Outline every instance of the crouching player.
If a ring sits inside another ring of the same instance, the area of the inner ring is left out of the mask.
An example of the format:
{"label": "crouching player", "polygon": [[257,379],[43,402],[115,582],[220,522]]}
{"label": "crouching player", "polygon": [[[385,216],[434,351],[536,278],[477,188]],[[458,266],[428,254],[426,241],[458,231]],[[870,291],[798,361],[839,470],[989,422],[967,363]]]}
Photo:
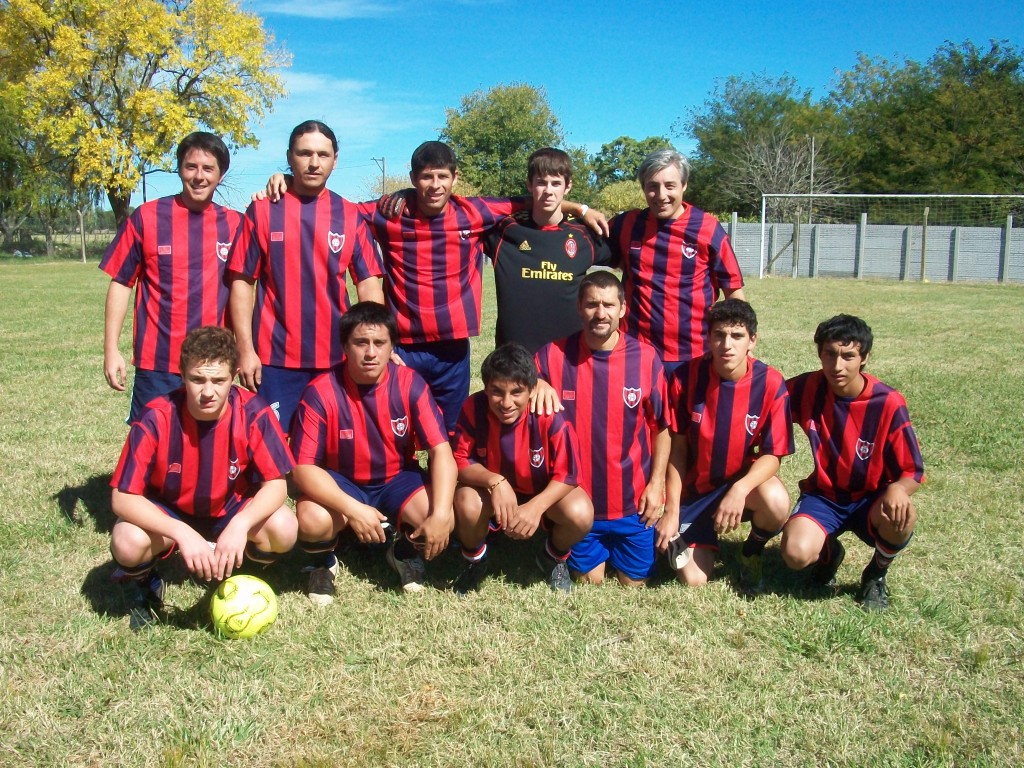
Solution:
{"label": "crouching player", "polygon": [[[290,434],[296,465],[292,478],[304,495],[296,502],[300,545],[314,560],[308,587],[309,598],[319,606],[333,601],[338,564],[334,552],[340,532],[349,527],[361,543],[386,543],[385,524],[397,532],[387,552],[388,563],[399,575],[403,590],[410,592],[422,591],[425,577],[424,556],[428,561],[445,551],[453,525],[452,505],[457,473],[442,416],[424,380],[410,368],[390,362],[398,333],[395,318],[383,305],[370,301],[355,304],[339,320],[344,357],[343,363],[313,379],[302,394]],[[426,484],[414,453],[418,449],[428,450],[430,484]]]}
{"label": "crouching player", "polygon": [[802,569],[812,565],[812,579],[822,586],[831,584],[846,554],[838,536],[850,530],[876,551],[861,576],[859,599],[865,611],[882,611],[888,607],[886,575],[892,560],[909,544],[918,514],[910,498],[924,480],[922,455],[902,395],[864,371],[873,343],[872,331],[862,319],[848,315],[838,315],[818,325],[814,337],[822,367],[788,380],[795,420],[808,436],[813,456],[814,472],[800,483],[801,494],[782,536],[781,553],[789,568]]}
{"label": "crouching player", "polygon": [[781,530],[788,516],[789,496],[777,474],[781,458],[795,452],[789,398],[782,373],[751,356],[757,337],[757,317],[748,302],[730,298],[713,306],[708,313],[710,355],[683,363],[675,372],[670,386],[672,445],[668,475],[666,514],[658,524],[657,548],[669,551],[680,582],[693,586],[704,585],[712,572],[720,535],[736,530],[742,521],[750,520],[751,529],[740,554],[740,588],[750,595],[762,589],[761,554],[767,542]]}
{"label": "crouching player", "polygon": [[576,305],[584,330],[540,348],[535,358],[541,375],[550,382],[565,408],[564,415],[574,426],[581,448],[581,475],[594,504],[595,520],[591,531],[574,547],[568,565],[583,583],[602,583],[608,563],[613,567],[621,585],[642,586],[653,573],[655,565],[655,523],[665,510],[665,475],[671,443],[668,421],[668,398],[663,365],[654,348],[618,330],[625,312],[624,289],[618,278],[609,271],[597,270],[582,277]]}
{"label": "crouching player", "polygon": [[111,552],[124,577],[134,580],[140,588],[139,606],[132,613],[133,629],[149,622],[162,602],[164,584],[154,568],[157,557],[167,557],[177,548],[192,575],[206,581],[223,579],[243,563],[243,556],[267,565],[294,546],[297,528],[295,516],[284,504],[287,493],[285,475],[294,467],[287,442],[272,408],[256,395],[232,384],[238,369],[238,352],[231,332],[208,325],[189,332],[182,345],[179,359],[184,386],[149,403],[131,428],[112,480],[112,507],[117,519],[112,531]]}
{"label": "crouching player", "polygon": [[554,591],[569,592],[573,587],[567,563],[572,546],[581,540],[593,524],[593,508],[587,493],[578,486],[579,448],[574,430],[561,414],[529,414],[530,396],[537,384],[537,371],[530,353],[519,343],[506,343],[488,355],[480,368],[485,390],[469,397],[460,414],[453,439],[459,482],[455,498],[456,529],[466,563],[453,588],[461,595],[477,589],[487,570],[487,536],[490,530],[502,530],[513,539],[529,540],[540,525],[547,533],[546,544],[536,560]]}

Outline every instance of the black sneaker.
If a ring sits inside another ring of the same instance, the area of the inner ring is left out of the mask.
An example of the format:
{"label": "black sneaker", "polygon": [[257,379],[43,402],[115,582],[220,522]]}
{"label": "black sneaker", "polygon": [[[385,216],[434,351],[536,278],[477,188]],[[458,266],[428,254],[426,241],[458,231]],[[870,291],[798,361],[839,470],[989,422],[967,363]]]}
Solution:
{"label": "black sneaker", "polygon": [[457,576],[452,585],[453,591],[460,595],[466,595],[472,592],[478,591],[489,569],[487,558],[485,557],[475,561],[467,561],[464,568],[461,573]]}
{"label": "black sneaker", "polygon": [[814,585],[822,587],[836,587],[836,575],[845,557],[845,549],[837,537],[831,536],[827,539],[829,547],[829,559],[825,561],[820,560],[812,566],[811,580]]}
{"label": "black sneaker", "polygon": [[164,605],[165,583],[157,571],[154,569],[141,578],[132,581],[135,589],[129,614],[129,625],[132,631],[138,631],[159,620]]}
{"label": "black sneaker", "polygon": [[547,553],[546,549],[542,549],[536,559],[537,565],[547,577],[548,584],[553,591],[564,593],[572,592],[573,584],[567,564],[563,561],[556,560]]}
{"label": "black sneaker", "polygon": [[862,608],[865,612],[874,613],[886,611],[889,607],[888,594],[885,575],[874,578],[866,579],[862,577],[859,599]]}

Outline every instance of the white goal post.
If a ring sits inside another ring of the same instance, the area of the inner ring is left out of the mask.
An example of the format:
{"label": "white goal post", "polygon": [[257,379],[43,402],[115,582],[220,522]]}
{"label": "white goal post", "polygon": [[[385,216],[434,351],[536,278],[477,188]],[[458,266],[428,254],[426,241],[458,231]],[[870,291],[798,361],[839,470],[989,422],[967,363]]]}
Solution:
{"label": "white goal post", "polygon": [[882,194],[779,194],[762,195],[759,278],[771,273],[814,277],[819,275],[948,281],[967,280],[1024,282],[1024,195]]}

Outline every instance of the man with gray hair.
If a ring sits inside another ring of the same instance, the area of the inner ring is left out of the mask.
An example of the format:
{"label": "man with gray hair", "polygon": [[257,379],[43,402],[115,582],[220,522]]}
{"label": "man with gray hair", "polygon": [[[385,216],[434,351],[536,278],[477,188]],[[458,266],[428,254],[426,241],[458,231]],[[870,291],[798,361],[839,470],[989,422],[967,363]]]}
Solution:
{"label": "man with gray hair", "polygon": [[687,159],[673,148],[652,151],[639,167],[637,175],[648,204],[646,209],[623,212],[612,220],[610,242],[623,272],[628,308],[626,323],[629,332],[655,347],[662,358],[668,376],[684,361],[700,357],[708,350],[706,312],[714,303],[721,289],[724,298],[744,299],[743,282],[735,254],[725,231],[714,217],[682,201],[691,168]]}

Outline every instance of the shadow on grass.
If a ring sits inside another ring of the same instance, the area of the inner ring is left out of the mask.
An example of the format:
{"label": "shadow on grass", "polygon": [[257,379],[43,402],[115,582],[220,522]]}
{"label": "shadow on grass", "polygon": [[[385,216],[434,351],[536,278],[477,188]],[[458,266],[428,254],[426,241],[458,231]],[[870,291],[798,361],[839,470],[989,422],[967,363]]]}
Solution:
{"label": "shadow on grass", "polygon": [[85,525],[86,518],[91,518],[96,532],[110,533],[116,519],[112,511],[110,501],[111,490],[109,485],[112,475],[108,474],[91,476],[84,483],[74,486],[66,486],[52,496],[67,519],[73,524],[80,527]]}

